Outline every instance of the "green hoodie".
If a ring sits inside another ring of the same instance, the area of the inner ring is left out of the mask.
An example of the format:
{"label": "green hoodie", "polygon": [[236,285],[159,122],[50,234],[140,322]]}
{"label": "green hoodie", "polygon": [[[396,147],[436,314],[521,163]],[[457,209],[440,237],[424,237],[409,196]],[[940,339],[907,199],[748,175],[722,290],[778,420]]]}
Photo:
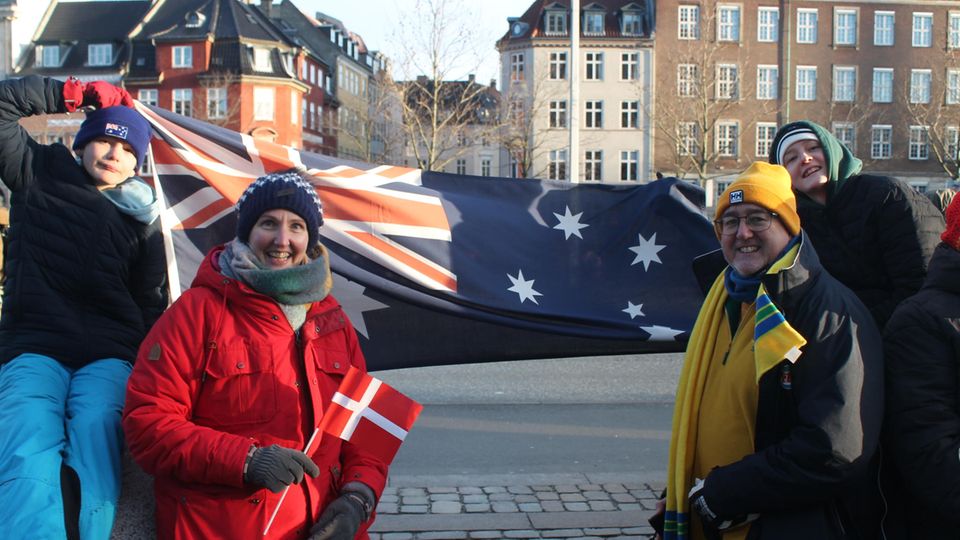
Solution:
{"label": "green hoodie", "polygon": [[785,137],[798,130],[808,129],[814,132],[821,144],[826,162],[827,174],[829,181],[827,188],[828,202],[834,192],[838,192],[849,177],[859,174],[862,169],[862,161],[854,156],[850,150],[825,128],[815,123],[807,121],[798,121],[783,126],[777,132],[770,149],[769,162],[773,164],[780,164],[777,153],[779,142]]}

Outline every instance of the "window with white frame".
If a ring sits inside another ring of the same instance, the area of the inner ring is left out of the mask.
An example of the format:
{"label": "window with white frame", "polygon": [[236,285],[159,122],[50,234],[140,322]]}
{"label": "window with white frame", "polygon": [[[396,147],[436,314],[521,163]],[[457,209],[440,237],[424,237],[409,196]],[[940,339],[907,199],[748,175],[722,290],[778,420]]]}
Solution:
{"label": "window with white frame", "polygon": [[719,121],[716,126],[716,146],[715,150],[718,156],[723,157],[737,157],[739,153],[738,145],[739,127],[737,122],[733,121]]}
{"label": "window with white frame", "polygon": [[634,11],[622,10],[622,18],[621,31],[624,36],[638,36],[642,34],[642,19],[640,13]]}
{"label": "window with white frame", "polygon": [[266,121],[270,121],[274,120],[275,102],[275,89],[271,87],[254,87],[253,97],[254,103],[254,120]]}
{"label": "window with white frame", "polygon": [[912,42],[912,47],[932,47],[932,37],[933,13],[913,13]]}
{"label": "window with white frame", "polygon": [[818,9],[798,8],[797,13],[797,43],[813,44],[817,42],[818,22]]}
{"label": "window with white frame", "polygon": [[253,70],[259,72],[271,72],[273,69],[271,57],[271,49],[256,47],[253,50]]}
{"label": "window with white frame", "polygon": [[872,96],[873,103],[891,103],[893,100],[893,82],[894,72],[892,68],[873,68]]}
{"label": "window with white frame", "polygon": [[816,97],[817,66],[798,66],[796,70],[796,94],[795,99],[799,101],[814,101]]}
{"label": "window with white frame", "polygon": [[909,150],[908,157],[911,160],[927,160],[929,156],[928,126],[910,126]]}
{"label": "window with white frame", "polygon": [[871,159],[890,159],[892,155],[892,125],[873,125],[871,128]]}
{"label": "window with white frame", "polygon": [[699,94],[698,90],[699,86],[699,66],[695,64],[678,64],[677,69],[677,93],[679,97],[693,97]]}
{"label": "window with white frame", "polygon": [[755,153],[756,157],[762,158],[766,159],[769,155],[770,147],[776,134],[777,128],[776,123],[764,122],[758,122],[756,125],[756,136]]}
{"label": "window with white frame", "polygon": [[173,112],[186,116],[192,116],[192,89],[173,89]]}
{"label": "window with white frame", "polygon": [[59,67],[60,63],[60,49],[59,45],[37,45],[35,51],[35,64],[39,67]]}
{"label": "window with white frame", "polygon": [[567,52],[551,52],[549,56],[549,80],[566,80],[567,76]]}
{"label": "window with white frame", "polygon": [[296,90],[292,89],[290,91],[290,119],[291,125],[298,125],[298,111],[296,105],[299,101],[299,94]]}
{"label": "window with white frame", "polygon": [[954,68],[948,68],[946,75],[946,82],[945,103],[951,105],[960,104],[960,69]]}
{"label": "window with white frame", "polygon": [[960,12],[950,12],[948,15],[948,29],[947,44],[948,48],[953,49],[960,48]]}
{"label": "window with white frame", "polygon": [[639,151],[633,150],[628,151],[620,151],[620,180],[625,181],[635,181],[639,180]]}
{"label": "window with white frame", "polygon": [[700,40],[700,21],[699,6],[693,5],[682,5],[678,7],[678,39],[683,40]]}
{"label": "window with white frame", "polygon": [[639,101],[621,101],[621,128],[632,128],[634,129],[638,127],[639,111]]}
{"label": "window with white frame", "polygon": [[456,175],[465,175],[467,167],[466,159],[462,158],[457,159],[455,164],[456,170]]}
{"label": "window with white frame", "polygon": [[137,98],[142,104],[157,106],[158,104],[158,89],[139,89]]}
{"label": "window with white frame", "polygon": [[107,43],[105,44],[89,44],[87,48],[87,66],[107,66],[112,64],[113,48],[112,44]]}
{"label": "window with white frame", "polygon": [[309,113],[307,110],[307,103],[305,100],[303,105],[304,109],[304,114],[309,120],[309,129],[314,130],[319,130],[317,119],[316,104],[311,102],[309,105]]}
{"label": "window with white frame", "polygon": [[511,81],[524,81],[525,61],[525,57],[524,53],[512,53],[511,56],[510,65]]}
{"label": "window with white frame", "polygon": [[949,126],[945,127],[944,140],[946,159],[955,161],[958,160],[958,152],[960,152],[960,128],[955,125],[953,126]]}
{"label": "window with white frame", "polygon": [[848,8],[835,8],[834,15],[834,44],[838,46],[854,46],[857,42],[857,10]]}
{"label": "window with white frame", "polygon": [[176,46],[172,47],[172,68],[190,68],[193,66],[192,61],[192,47],[188,45],[189,46]]}
{"label": "window with white frame", "polygon": [[602,36],[604,33],[604,13],[599,11],[585,11],[584,16],[584,35]]}
{"label": "window with white frame", "polygon": [[546,35],[565,35],[567,32],[567,15],[565,12],[557,11],[547,11],[546,16]]}
{"label": "window with white frame", "polygon": [[852,152],[855,152],[855,127],[853,123],[845,122],[834,122],[832,126],[832,132],[834,136]]}
{"label": "window with white frame", "polygon": [[585,55],[585,80],[603,80],[603,52],[587,52]]}
{"label": "window with white frame", "polygon": [[699,152],[699,129],[696,123],[692,122],[679,122],[677,125],[677,151],[678,155],[685,156],[694,155]]}
{"label": "window with white frame", "polygon": [[739,42],[740,38],[740,6],[736,5],[719,5],[717,8],[717,15],[718,19],[717,28],[717,41]]}
{"label": "window with white frame", "polygon": [[778,98],[778,65],[758,65],[757,70],[757,86],[756,99],[761,100],[773,100]]}
{"label": "window with white frame", "polygon": [[602,150],[586,150],[584,156],[584,161],[585,169],[584,180],[593,181],[602,181],[602,154],[603,154]]}
{"label": "window with white frame", "polygon": [[555,180],[567,180],[567,150],[551,150],[549,153],[548,178]]}
{"label": "window with white frame", "polygon": [[833,101],[838,102],[851,102],[855,100],[856,86],[856,68],[852,66],[835,66],[833,70]]}
{"label": "window with white frame", "polygon": [[585,127],[599,129],[603,128],[603,102],[600,100],[587,100],[585,103]]}
{"label": "window with white frame", "polygon": [[555,100],[549,102],[549,128],[567,128],[567,100]]}
{"label": "window with white frame", "polygon": [[911,69],[910,92],[909,103],[920,104],[925,104],[930,103],[932,72],[928,69]]}
{"label": "window with white frame", "polygon": [[217,119],[226,117],[227,111],[227,89],[224,87],[206,88],[207,110],[207,117],[211,119]]}
{"label": "window with white frame", "polygon": [[758,7],[758,42],[777,42],[779,37],[779,8],[775,7]]}
{"label": "window with white frame", "polygon": [[492,158],[488,157],[481,157],[480,166],[480,176],[487,177],[492,176]]}
{"label": "window with white frame", "polygon": [[874,46],[893,46],[894,42],[894,32],[895,14],[891,11],[876,11],[874,14]]}
{"label": "window with white frame", "polygon": [[632,53],[621,53],[621,75],[620,73],[621,80],[637,80],[639,77],[638,69],[639,65],[639,53],[634,52]]}
{"label": "window with white frame", "polygon": [[[318,69],[317,71],[316,66],[311,64],[309,68],[309,80],[313,85],[317,84],[317,75]],[[322,78],[322,73],[321,76]]]}
{"label": "window with white frame", "polygon": [[739,96],[738,82],[739,84],[738,67],[736,64],[718,64],[716,70],[716,99],[737,99]]}

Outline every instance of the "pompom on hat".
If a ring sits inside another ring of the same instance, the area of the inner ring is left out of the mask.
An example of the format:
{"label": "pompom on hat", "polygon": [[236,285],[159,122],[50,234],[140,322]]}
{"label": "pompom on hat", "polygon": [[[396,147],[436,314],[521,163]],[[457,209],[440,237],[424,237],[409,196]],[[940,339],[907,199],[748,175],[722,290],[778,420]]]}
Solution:
{"label": "pompom on hat", "polygon": [[960,251],[960,197],[954,197],[952,201],[945,211],[946,224],[946,228],[940,239],[954,249]]}
{"label": "pompom on hat", "polygon": [[122,106],[114,106],[89,111],[75,138],[72,147],[75,151],[84,147],[90,142],[98,137],[107,136],[126,141],[134,150],[138,168],[142,165],[151,137],[151,128],[147,120],[138,112],[130,107]]}
{"label": "pompom on hat", "polygon": [[776,214],[791,235],[796,237],[800,232],[800,219],[797,212],[796,199],[791,187],[791,177],[784,167],[763,162],[754,162],[750,167],[740,174],[737,178],[718,198],[716,209],[715,219],[720,219],[731,205],[749,203],[755,204]]}
{"label": "pompom on hat", "polygon": [[244,243],[248,243],[251,230],[261,215],[268,210],[277,209],[289,210],[302,218],[306,223],[309,237],[307,249],[311,250],[319,244],[319,230],[323,223],[322,204],[313,185],[295,170],[279,172],[259,177],[246,189],[239,199],[236,206],[238,215],[237,224],[237,238]]}

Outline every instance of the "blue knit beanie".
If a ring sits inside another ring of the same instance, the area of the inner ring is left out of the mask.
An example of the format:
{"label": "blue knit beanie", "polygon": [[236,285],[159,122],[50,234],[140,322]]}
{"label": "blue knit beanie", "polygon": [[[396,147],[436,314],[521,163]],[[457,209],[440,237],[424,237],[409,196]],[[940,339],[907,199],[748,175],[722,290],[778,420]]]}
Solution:
{"label": "blue knit beanie", "polygon": [[142,115],[132,108],[124,106],[113,106],[88,112],[74,140],[72,148],[76,150],[82,148],[95,138],[102,136],[108,136],[123,140],[131,145],[137,158],[137,167],[139,168],[147,151],[151,135],[151,129],[149,123]]}
{"label": "blue knit beanie", "polygon": [[238,215],[237,224],[237,238],[244,243],[248,243],[251,230],[261,215],[268,210],[277,209],[286,209],[296,214],[306,221],[309,237],[307,251],[313,249],[319,242],[319,230],[323,223],[322,204],[313,185],[293,170],[261,176],[246,189],[239,199],[236,206]]}

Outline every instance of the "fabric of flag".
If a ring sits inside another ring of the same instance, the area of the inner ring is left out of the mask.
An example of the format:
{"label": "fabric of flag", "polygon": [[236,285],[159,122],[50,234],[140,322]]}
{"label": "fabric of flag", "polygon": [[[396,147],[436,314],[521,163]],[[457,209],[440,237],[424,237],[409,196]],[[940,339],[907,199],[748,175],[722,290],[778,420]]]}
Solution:
{"label": "fabric of flag", "polygon": [[341,383],[322,419],[321,430],[349,442],[376,456],[385,464],[390,463],[422,410],[422,406],[388,385],[351,365],[351,367]]}
{"label": "fabric of flag", "polygon": [[703,299],[690,265],[695,256],[718,248],[711,224],[702,214],[703,191],[689,183],[668,178],[643,185],[575,184],[571,182],[453,175],[395,166],[379,166],[298,151],[156,108],[137,105],[156,131],[151,146],[167,244],[172,297],[188,287],[204,254],[212,247],[232,239],[235,233],[234,204],[247,185],[262,174],[303,166],[314,176],[325,211],[321,240],[330,250],[334,279],[333,292],[354,324],[370,370],[475,362],[682,350]]}

